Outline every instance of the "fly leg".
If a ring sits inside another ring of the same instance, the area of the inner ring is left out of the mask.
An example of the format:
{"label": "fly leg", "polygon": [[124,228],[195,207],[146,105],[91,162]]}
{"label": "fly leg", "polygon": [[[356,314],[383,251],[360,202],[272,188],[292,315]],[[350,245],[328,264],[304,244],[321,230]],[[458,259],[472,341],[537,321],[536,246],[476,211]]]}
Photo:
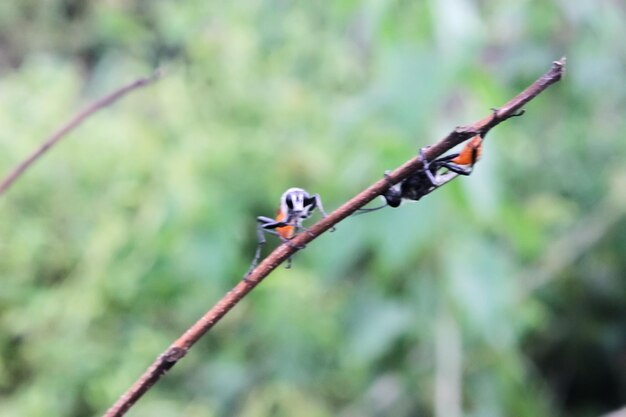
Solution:
{"label": "fly leg", "polygon": [[439,167],[444,167],[448,169],[448,170],[460,175],[468,176],[472,173],[473,169],[473,165],[468,167],[463,167],[452,162],[442,162]]}
{"label": "fly leg", "polygon": [[[319,208],[319,209],[323,219],[324,218],[328,217],[328,215],[325,210],[323,206],[321,198],[318,193],[312,196],[314,200],[313,210],[315,207]],[[310,236],[315,237],[309,230],[305,228],[300,225],[299,227],[303,230],[307,232]],[[329,231],[333,232],[337,229],[333,226]]]}
{"label": "fly leg", "polygon": [[422,160],[423,165],[422,169],[430,182],[436,188],[441,185],[435,176],[439,167],[442,162],[451,159],[455,158],[459,154],[448,155],[435,160],[431,163],[427,160],[425,153],[426,147],[420,149],[420,156]]}
{"label": "fly leg", "polygon": [[[296,246],[291,243],[291,239],[287,238],[285,238],[279,235],[280,238],[283,243],[289,247],[295,250],[300,250],[305,248],[305,245],[302,245]],[[288,257],[287,262],[286,269],[290,269],[292,265],[292,257]]]}
{"label": "fly leg", "polygon": [[395,208],[399,206],[401,202],[402,197],[401,196],[400,183],[396,183],[392,182],[390,175],[390,171],[388,170],[384,172],[383,176],[388,185],[387,189],[381,196],[386,202],[382,205],[377,207],[369,208],[362,208],[357,210],[353,216],[364,214],[379,210],[385,207],[389,206]]}
{"label": "fly leg", "polygon": [[[281,227],[289,226],[290,225],[284,222],[279,222],[271,218],[263,216],[260,216],[256,218],[258,223],[257,230],[257,234],[258,242],[255,254],[253,259],[247,272],[244,276],[244,281],[247,281],[247,278],[257,265],[260,258],[262,247],[266,244],[265,232],[279,236],[284,241],[275,229]],[[289,259],[288,267],[290,267],[291,259]]]}

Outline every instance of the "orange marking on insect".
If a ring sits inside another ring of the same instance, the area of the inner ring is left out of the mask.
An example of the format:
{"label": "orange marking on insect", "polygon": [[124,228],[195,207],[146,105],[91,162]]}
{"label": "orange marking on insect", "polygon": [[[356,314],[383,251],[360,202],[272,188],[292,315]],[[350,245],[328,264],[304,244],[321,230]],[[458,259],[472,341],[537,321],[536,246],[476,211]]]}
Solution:
{"label": "orange marking on insect", "polygon": [[454,158],[451,162],[455,163],[459,165],[469,165],[473,166],[477,162],[480,157],[482,149],[482,137],[479,135],[477,135],[467,143],[460,153],[458,157]]}
{"label": "orange marking on insect", "polygon": [[[283,226],[285,227],[280,227],[276,228],[277,233],[283,238],[285,239],[289,239],[293,237],[295,231],[293,226]],[[279,209],[277,213],[276,220],[276,221],[280,222],[286,219],[286,213],[283,212]]]}

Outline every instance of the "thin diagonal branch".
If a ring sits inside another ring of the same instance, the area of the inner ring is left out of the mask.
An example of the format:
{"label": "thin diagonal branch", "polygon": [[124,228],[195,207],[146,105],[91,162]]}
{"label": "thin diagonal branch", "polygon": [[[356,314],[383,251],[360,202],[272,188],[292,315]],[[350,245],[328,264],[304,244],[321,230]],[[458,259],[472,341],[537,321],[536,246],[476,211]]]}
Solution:
{"label": "thin diagonal branch", "polygon": [[18,165],[4,178],[0,184],[0,196],[8,190],[11,186],[27,169],[65,136],[92,115],[103,108],[113,103],[127,94],[137,89],[152,83],[160,77],[161,73],[157,70],[151,76],[141,78],[116,90],[108,95],[96,101],[86,108],[77,114],[68,122],[48,138],[28,157]]}
{"label": "thin diagonal branch", "polygon": [[[422,167],[422,160],[418,155],[390,173],[387,179],[381,179],[344,204],[328,216],[311,227],[307,232],[299,234],[288,244],[282,244],[263,260],[252,272],[245,281],[241,281],[164,352],[154,362],[146,371],[118,400],[106,413],[105,417],[121,416],[172,367],[185,356],[189,349],[245,296],[272,271],[301,248],[372,200],[386,191],[390,187],[389,183],[398,183]],[[478,134],[484,137],[492,128],[511,117],[516,116],[523,106],[551,85],[559,81],[564,73],[565,58],[554,62],[550,70],[519,94],[489,116],[470,125],[457,128],[440,141],[426,150],[425,155],[428,160],[432,160],[464,141]]]}

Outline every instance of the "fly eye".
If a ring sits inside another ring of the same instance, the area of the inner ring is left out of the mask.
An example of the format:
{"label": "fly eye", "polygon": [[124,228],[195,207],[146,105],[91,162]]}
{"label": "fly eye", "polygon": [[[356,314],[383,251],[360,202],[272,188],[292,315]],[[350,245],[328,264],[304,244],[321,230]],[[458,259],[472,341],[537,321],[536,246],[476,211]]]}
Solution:
{"label": "fly eye", "polygon": [[286,202],[288,209],[293,209],[293,203],[292,196],[288,196],[288,199],[287,197]]}

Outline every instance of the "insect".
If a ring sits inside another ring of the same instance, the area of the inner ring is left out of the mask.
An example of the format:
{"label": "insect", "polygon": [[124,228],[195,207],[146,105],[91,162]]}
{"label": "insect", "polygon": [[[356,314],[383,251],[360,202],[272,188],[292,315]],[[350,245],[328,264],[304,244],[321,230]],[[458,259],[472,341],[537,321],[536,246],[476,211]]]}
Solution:
{"label": "insect", "polygon": [[[457,175],[446,175],[452,173],[460,175],[470,175],[481,154],[483,138],[479,135],[476,135],[467,143],[460,153],[455,153],[441,157],[429,163],[425,157],[424,148],[419,151],[423,162],[423,167],[399,183],[391,186],[382,196],[385,200],[385,204],[379,207],[358,210],[356,214],[361,214],[377,210],[387,206],[394,207],[398,207],[403,200],[411,200],[416,201],[449,181]],[[442,168],[446,168],[448,172],[444,174],[438,174]]]}
{"label": "insect", "polygon": [[[255,255],[249,269],[244,278],[245,280],[258,263],[263,245],[266,243],[265,234],[267,232],[278,236],[282,242],[289,244],[290,240],[301,230],[308,230],[302,226],[302,221],[310,217],[317,207],[323,218],[327,216],[322,204],[321,197],[317,194],[310,194],[302,188],[290,188],[282,194],[276,217],[272,218],[264,216],[257,217],[258,224],[257,229],[258,243]],[[287,266],[289,268],[291,264],[291,258]]]}

